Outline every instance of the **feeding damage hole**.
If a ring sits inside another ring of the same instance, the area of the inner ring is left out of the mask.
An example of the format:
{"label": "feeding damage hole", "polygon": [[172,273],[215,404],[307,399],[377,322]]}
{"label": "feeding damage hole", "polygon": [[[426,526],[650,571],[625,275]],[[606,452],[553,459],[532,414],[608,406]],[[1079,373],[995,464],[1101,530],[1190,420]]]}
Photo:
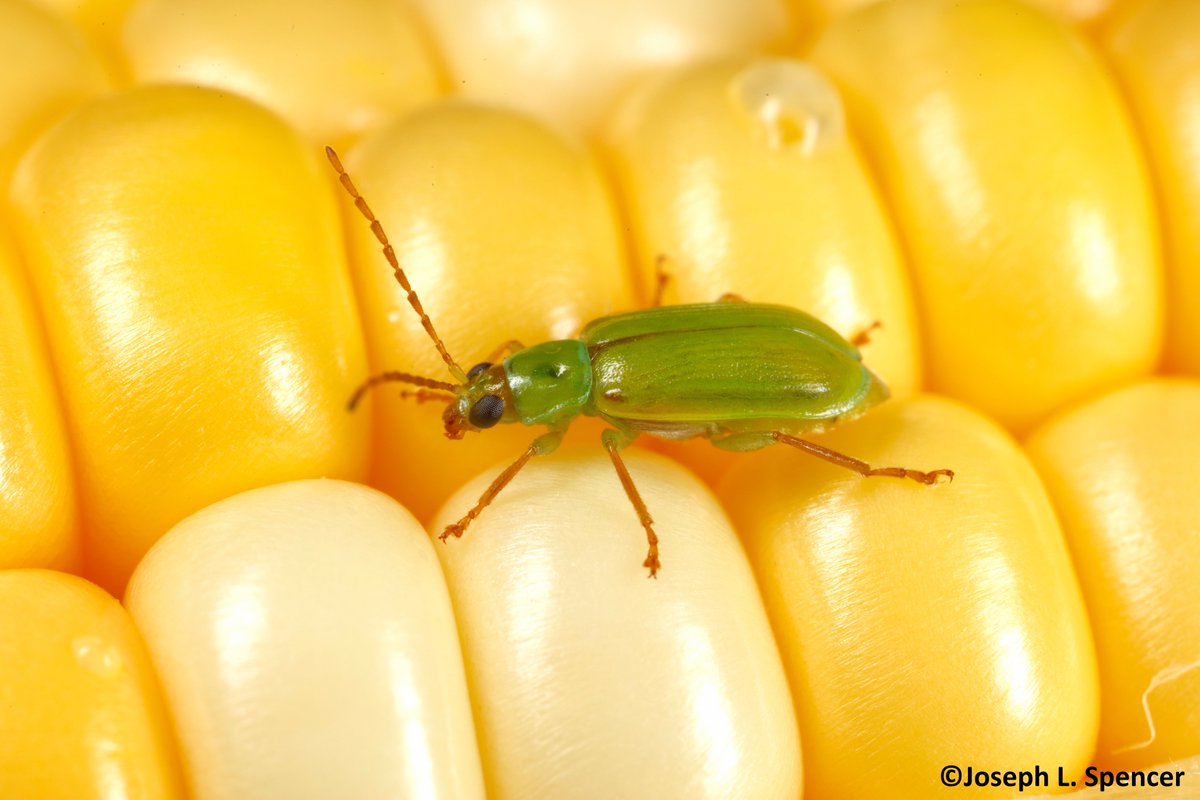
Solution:
{"label": "feeding damage hole", "polygon": [[794,151],[807,158],[811,156],[823,145],[843,137],[845,128],[844,111],[836,91],[827,79],[813,68],[799,62],[779,60],[760,60],[746,67],[735,76],[730,87],[734,102],[772,149]]}

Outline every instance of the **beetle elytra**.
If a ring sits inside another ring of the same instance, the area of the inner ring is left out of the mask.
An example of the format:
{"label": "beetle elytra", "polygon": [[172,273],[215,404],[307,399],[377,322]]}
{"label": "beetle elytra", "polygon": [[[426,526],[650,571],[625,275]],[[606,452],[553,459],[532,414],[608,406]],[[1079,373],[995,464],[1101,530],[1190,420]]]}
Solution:
{"label": "beetle elytra", "polygon": [[578,338],[551,341],[527,347],[516,341],[505,342],[489,358],[465,371],[450,355],[411,286],[382,227],[348,175],[333,148],[325,150],[341,184],[369,223],[395,276],[454,380],[449,382],[403,372],[386,371],[363,382],[349,401],[351,411],[370,388],[393,381],[418,387],[403,394],[419,401],[444,401],[445,436],[454,439],[504,423],[547,427],[491,484],[467,514],[439,534],[442,541],[459,536],[532,457],[554,452],[572,421],[580,415],[599,417],[611,426],[601,436],[620,481],[646,533],[649,548],[643,564],[654,578],[661,567],[654,522],[619,453],[642,433],[666,439],[703,437],[727,451],[750,451],[778,443],[789,445],[863,475],[907,478],[928,485],[954,478],[951,469],[924,471],[895,467],[879,468],[804,439],[798,434],[820,431],[861,414],[888,396],[886,387],[862,362],[857,345],[865,342],[865,333],[849,342],[810,314],[784,306],[750,303],[728,295],[713,303],[660,306],[665,277],[660,259],[654,307],[602,317],[587,325]]}

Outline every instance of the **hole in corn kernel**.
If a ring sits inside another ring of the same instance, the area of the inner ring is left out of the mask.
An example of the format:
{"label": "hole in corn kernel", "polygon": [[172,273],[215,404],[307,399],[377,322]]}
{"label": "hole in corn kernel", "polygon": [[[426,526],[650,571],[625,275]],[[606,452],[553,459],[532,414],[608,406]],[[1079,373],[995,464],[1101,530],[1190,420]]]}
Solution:
{"label": "hole in corn kernel", "polygon": [[735,75],[730,86],[731,96],[738,108],[742,110],[765,143],[772,149],[796,151],[805,157],[811,157],[820,147],[844,136],[844,112],[837,92],[828,80],[813,68],[801,62],[786,60],[761,60],[753,63]]}
{"label": "hole in corn kernel", "polygon": [[1146,740],[1119,748],[1112,751],[1113,755],[1146,748],[1153,744],[1157,737],[1157,732],[1150,705],[1150,696],[1153,691],[1166,684],[1177,680],[1186,674],[1194,670],[1200,669],[1200,660],[1191,663],[1169,667],[1160,671],[1153,676],[1142,695],[1141,702],[1148,728],[1149,736]]}
{"label": "hole in corn kernel", "polygon": [[103,678],[113,678],[118,676],[122,669],[122,659],[116,647],[95,636],[88,636],[75,639],[72,643],[72,651],[78,663],[85,669]]}

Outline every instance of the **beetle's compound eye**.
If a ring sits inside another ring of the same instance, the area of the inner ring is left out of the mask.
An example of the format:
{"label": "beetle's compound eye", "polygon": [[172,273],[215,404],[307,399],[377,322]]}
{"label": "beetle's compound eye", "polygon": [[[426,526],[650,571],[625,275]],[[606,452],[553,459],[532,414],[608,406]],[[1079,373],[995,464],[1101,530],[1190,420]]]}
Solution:
{"label": "beetle's compound eye", "polygon": [[466,376],[468,380],[472,380],[481,373],[492,366],[492,362],[480,362],[471,367],[467,373]]}
{"label": "beetle's compound eye", "polygon": [[489,428],[498,423],[504,413],[504,400],[497,395],[489,394],[480,398],[471,408],[469,414],[469,419],[472,425],[481,429]]}

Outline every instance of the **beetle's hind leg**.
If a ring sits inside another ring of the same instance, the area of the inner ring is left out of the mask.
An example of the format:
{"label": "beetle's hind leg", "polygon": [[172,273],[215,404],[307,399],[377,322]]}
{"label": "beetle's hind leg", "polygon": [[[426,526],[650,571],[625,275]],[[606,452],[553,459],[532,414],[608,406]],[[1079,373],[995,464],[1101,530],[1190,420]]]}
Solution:
{"label": "beetle's hind leg", "polygon": [[855,472],[865,477],[885,476],[910,479],[926,485],[936,485],[942,477],[952,482],[955,473],[948,469],[938,469],[926,472],[898,467],[873,468],[867,463],[809,441],[781,432],[775,432],[770,435],[776,442],[783,443]]}
{"label": "beetle's hind leg", "polygon": [[602,440],[609,454],[625,493],[633,506],[646,533],[648,544],[648,554],[643,564],[649,571],[649,577],[654,578],[661,567],[658,550],[658,538],[653,527],[653,520],[618,451],[632,441],[628,435],[613,429],[606,429],[602,435]]}
{"label": "beetle's hind leg", "polygon": [[883,327],[879,320],[875,320],[867,326],[856,333],[849,339],[850,343],[856,347],[861,347],[871,342],[871,333]]}

